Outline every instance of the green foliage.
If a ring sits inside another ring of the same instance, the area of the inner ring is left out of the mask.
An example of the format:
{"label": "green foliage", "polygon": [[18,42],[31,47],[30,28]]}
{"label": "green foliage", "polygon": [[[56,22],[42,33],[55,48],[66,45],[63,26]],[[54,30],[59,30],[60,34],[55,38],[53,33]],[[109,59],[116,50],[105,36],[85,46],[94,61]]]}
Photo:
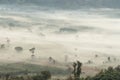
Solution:
{"label": "green foliage", "polygon": [[89,77],[88,77],[83,80],[120,80],[120,66],[115,67],[117,68],[110,67],[107,69],[103,71],[103,70],[98,74],[95,76],[91,78]]}
{"label": "green foliage", "polygon": [[46,80],[51,78],[51,73],[48,71],[42,71],[41,73],[42,77]]}
{"label": "green foliage", "polygon": [[35,73],[41,73],[41,71],[50,71],[52,75],[66,75],[70,72],[65,69],[54,67],[52,67],[48,66],[50,67],[46,66],[38,65],[34,64],[24,63],[14,63],[10,64],[0,65],[0,73],[12,73],[10,72],[15,73],[22,73],[20,74],[25,73],[26,69],[28,71],[26,72]]}
{"label": "green foliage", "polygon": [[37,75],[32,77],[33,80],[47,80],[51,78],[51,73],[48,71],[43,71],[42,70],[41,75]]}

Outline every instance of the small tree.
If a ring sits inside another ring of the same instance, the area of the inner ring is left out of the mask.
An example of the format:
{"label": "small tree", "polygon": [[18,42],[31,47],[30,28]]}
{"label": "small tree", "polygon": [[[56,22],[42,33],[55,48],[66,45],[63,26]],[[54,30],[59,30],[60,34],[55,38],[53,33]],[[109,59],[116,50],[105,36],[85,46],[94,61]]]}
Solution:
{"label": "small tree", "polygon": [[109,56],[108,59],[109,63],[111,60],[111,58]]}
{"label": "small tree", "polygon": [[76,62],[78,63],[73,63],[73,65],[74,71],[73,69],[74,79],[76,80],[80,80],[81,69],[82,63],[78,61]]}

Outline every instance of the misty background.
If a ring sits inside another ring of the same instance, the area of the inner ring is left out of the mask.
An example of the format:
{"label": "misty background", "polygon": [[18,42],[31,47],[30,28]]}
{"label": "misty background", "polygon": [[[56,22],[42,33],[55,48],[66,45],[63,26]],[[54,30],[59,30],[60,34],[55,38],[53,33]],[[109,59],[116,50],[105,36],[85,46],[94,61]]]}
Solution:
{"label": "misty background", "polygon": [[[48,58],[50,56],[54,57],[56,60],[60,61],[64,61],[64,57],[65,55],[69,55],[69,61],[74,61],[78,59],[79,59],[84,62],[85,62],[89,59],[93,59],[89,56],[92,56],[96,54],[100,54],[101,56],[114,56],[118,58],[120,57],[120,24],[120,1],[118,0],[0,0],[0,43],[2,44],[6,44],[6,38],[10,38],[10,48],[6,47],[4,50],[0,50],[1,62],[15,61],[21,61],[26,60],[30,58],[31,54],[28,50],[32,47],[36,47],[35,56],[40,59],[44,58]],[[21,53],[17,53],[13,48],[17,46],[19,46],[23,47],[24,51]],[[101,60],[104,58],[105,57],[102,57]],[[80,57],[76,57],[76,55],[78,56]]]}

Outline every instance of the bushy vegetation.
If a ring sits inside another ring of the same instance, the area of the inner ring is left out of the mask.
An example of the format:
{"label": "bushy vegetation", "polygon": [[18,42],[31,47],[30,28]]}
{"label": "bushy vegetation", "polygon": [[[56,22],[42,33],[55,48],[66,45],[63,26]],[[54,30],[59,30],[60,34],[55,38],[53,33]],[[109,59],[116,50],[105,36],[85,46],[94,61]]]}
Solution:
{"label": "bushy vegetation", "polygon": [[[108,67],[108,69],[102,70],[100,71],[102,72],[100,72],[93,77],[89,77],[89,76],[85,78],[81,78],[80,74],[81,76],[81,70],[82,62],[81,64],[78,60],[78,62],[73,64],[74,71],[73,72],[73,76],[69,76],[71,77],[64,79],[67,80],[120,80],[120,65],[114,68],[112,67]],[[27,74],[22,74],[18,73],[17,75],[17,73],[13,74],[9,73],[5,74],[0,73],[0,80],[54,80],[50,78],[53,76],[51,75],[55,75],[50,73],[52,72],[48,70],[45,70],[38,73],[29,73],[26,69],[25,73]],[[60,79],[55,79],[58,80],[62,80]],[[63,72],[64,74],[64,71]]]}
{"label": "bushy vegetation", "polygon": [[33,76],[32,79],[35,80],[47,80],[51,78],[51,73],[48,71],[43,71],[42,70],[41,75]]}
{"label": "bushy vegetation", "polygon": [[84,79],[80,79],[83,80],[120,80],[120,66],[118,66],[114,68],[112,67],[107,68],[109,69],[103,70],[95,76],[93,77],[88,77]]}
{"label": "bushy vegetation", "polygon": [[58,68],[56,67],[52,67],[48,66],[50,67],[46,66],[38,65],[34,64],[24,63],[12,63],[10,64],[6,64],[2,65],[1,63],[0,68],[0,73],[4,73],[17,74],[22,74],[26,73],[26,71],[27,69],[27,73],[32,73],[30,74],[34,73],[32,74],[37,73],[38,74],[42,72],[40,71],[50,71],[52,75],[66,75],[70,72],[65,70],[67,69]]}
{"label": "bushy vegetation", "polygon": [[30,75],[26,74],[22,75],[14,75],[16,74],[12,75],[7,73],[8,74],[0,74],[0,80],[46,80],[51,79],[51,73],[48,71],[41,71],[41,73],[39,74],[34,74]]}

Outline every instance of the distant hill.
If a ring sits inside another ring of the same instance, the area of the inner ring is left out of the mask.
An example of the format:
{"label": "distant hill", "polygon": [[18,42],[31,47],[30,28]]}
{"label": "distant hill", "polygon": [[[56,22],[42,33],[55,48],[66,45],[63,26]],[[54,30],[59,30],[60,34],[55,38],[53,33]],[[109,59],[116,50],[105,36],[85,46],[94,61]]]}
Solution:
{"label": "distant hill", "polygon": [[50,67],[46,66],[38,65],[26,63],[12,63],[8,64],[0,65],[0,74],[3,73],[7,73],[5,72],[12,73],[10,72],[14,73],[23,74],[27,69],[28,72],[35,73],[40,73],[42,71],[48,70],[49,71],[53,74],[58,75],[64,75],[68,74],[68,71],[65,69],[54,67],[52,67],[48,66]]}
{"label": "distant hill", "polygon": [[26,6],[33,5],[45,7],[61,9],[73,9],[88,8],[120,8],[120,4],[119,6],[120,2],[120,0],[0,0],[0,6],[2,4],[13,5],[17,4],[18,5],[23,5],[21,6],[25,5]]}

